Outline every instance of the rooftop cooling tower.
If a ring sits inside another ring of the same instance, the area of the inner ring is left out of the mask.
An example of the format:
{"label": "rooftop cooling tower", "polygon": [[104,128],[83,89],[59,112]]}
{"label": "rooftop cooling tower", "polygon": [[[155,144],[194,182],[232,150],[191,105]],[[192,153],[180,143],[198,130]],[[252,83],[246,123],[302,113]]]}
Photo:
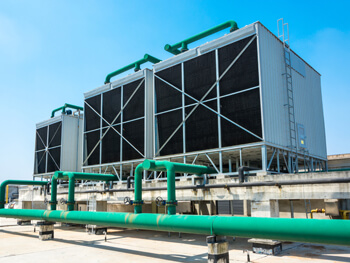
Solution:
{"label": "rooftop cooling tower", "polygon": [[[56,171],[80,171],[81,169],[82,146],[83,116],[80,112],[81,108],[73,105],[65,104],[66,105],[53,111],[51,119],[38,123],[36,127],[35,154],[34,173],[34,177],[39,177],[48,178]],[[61,109],[63,111],[61,115],[54,117],[54,113]],[[72,110],[66,110],[66,108],[72,108],[78,110],[73,113]]]}

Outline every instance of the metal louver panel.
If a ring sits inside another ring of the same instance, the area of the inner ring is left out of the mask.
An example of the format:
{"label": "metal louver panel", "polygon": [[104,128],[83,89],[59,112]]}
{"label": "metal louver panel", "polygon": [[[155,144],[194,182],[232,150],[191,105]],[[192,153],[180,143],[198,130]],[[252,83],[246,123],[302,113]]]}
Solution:
{"label": "metal louver panel", "polygon": [[62,128],[62,122],[60,121],[47,126],[42,127],[36,130],[35,159],[34,170],[34,174],[39,174],[50,173],[55,171],[60,170],[61,158],[61,150]]}

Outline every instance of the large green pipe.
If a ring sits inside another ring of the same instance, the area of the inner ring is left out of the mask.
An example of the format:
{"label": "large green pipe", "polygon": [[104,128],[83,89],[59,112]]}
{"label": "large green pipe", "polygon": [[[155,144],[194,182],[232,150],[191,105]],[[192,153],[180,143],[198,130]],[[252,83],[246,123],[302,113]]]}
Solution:
{"label": "large green pipe", "polygon": [[66,103],[65,102],[64,106],[58,108],[53,110],[51,114],[51,118],[53,118],[56,112],[62,110],[62,113],[65,113],[66,112],[66,108],[70,108],[83,111],[84,109],[81,107],[74,105]]}
{"label": "large green pipe", "polygon": [[68,199],[67,204],[69,212],[74,210],[75,198],[75,181],[78,180],[83,180],[106,181],[111,181],[116,180],[116,176],[111,174],[102,174],[86,173],[72,172],[56,171],[53,176],[51,182],[51,199],[50,203],[51,207],[51,210],[56,210],[57,204],[57,180],[62,179],[68,179],[69,181],[68,192]]}
{"label": "large green pipe", "polygon": [[8,185],[39,185],[44,186],[42,185],[47,185],[48,182],[46,181],[41,181],[23,180],[6,180],[2,182],[0,186],[0,209],[4,208],[5,203],[6,187]]}
{"label": "large green pipe", "polygon": [[148,54],[145,54],[143,58],[122,68],[115,71],[107,75],[105,80],[105,84],[110,83],[110,79],[113,77],[122,73],[133,68],[134,68],[135,71],[139,71],[140,69],[140,65],[141,65],[147,62],[151,62],[151,63],[155,64],[162,61]]}
{"label": "large green pipe", "polygon": [[218,235],[242,237],[253,238],[274,239],[283,241],[304,242],[343,245],[350,245],[350,223],[348,220],[302,219],[272,218],[235,217],[215,216],[181,215],[147,214],[118,213],[106,212],[60,211],[15,209],[0,209],[0,217],[4,217],[37,220],[44,220],[52,222],[60,222],[82,224],[102,225],[106,226],[149,230],[188,233],[210,235]]}
{"label": "large green pipe", "polygon": [[[196,41],[206,37],[220,31],[230,27],[230,32],[232,32],[238,29],[237,23],[236,22],[231,20],[226,22],[207,30],[196,35],[179,42],[173,45],[167,44],[165,45],[164,49],[169,52],[175,55],[181,54],[180,53],[188,50],[188,44],[192,43]],[[181,51],[177,49],[181,48]]]}
{"label": "large green pipe", "polygon": [[167,172],[167,198],[166,205],[168,208],[168,214],[171,215],[176,214],[176,202],[177,204],[175,189],[175,173],[188,173],[198,175],[213,173],[215,173],[215,169],[205,166],[199,165],[195,165],[163,161],[145,160],[143,163],[138,165],[135,171],[135,190],[134,213],[142,213],[142,170],[153,171],[162,171]]}

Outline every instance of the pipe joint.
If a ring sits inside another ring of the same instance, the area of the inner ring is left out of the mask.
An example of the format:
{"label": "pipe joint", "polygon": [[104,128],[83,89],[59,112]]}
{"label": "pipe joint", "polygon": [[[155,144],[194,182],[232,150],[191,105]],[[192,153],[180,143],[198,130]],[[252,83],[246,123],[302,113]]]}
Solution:
{"label": "pipe joint", "polygon": [[165,202],[165,206],[169,206],[167,207],[173,206],[177,206],[178,205],[178,201],[176,200],[170,200],[169,202],[169,200]]}
{"label": "pipe joint", "polygon": [[133,200],[135,201],[130,201],[130,204],[136,206],[143,205],[144,204],[144,200]]}

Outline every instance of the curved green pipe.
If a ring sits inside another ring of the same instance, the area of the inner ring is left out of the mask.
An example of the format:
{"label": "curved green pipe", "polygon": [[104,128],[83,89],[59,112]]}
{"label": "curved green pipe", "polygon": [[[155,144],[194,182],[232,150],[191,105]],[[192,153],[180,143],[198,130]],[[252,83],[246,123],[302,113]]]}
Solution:
{"label": "curved green pipe", "polygon": [[124,72],[133,68],[135,69],[135,72],[140,70],[140,65],[141,65],[147,62],[151,62],[151,63],[155,64],[162,61],[148,54],[145,54],[143,58],[122,68],[115,71],[107,75],[105,79],[105,84],[110,83],[110,79],[113,77],[118,75]]}
{"label": "curved green pipe", "polygon": [[56,112],[62,110],[62,113],[65,113],[66,112],[66,108],[70,108],[83,111],[84,109],[81,107],[74,105],[66,103],[65,102],[64,106],[58,108],[53,110],[51,114],[51,118],[53,118]]}
{"label": "curved green pipe", "polygon": [[[188,44],[192,43],[208,36],[218,32],[227,28],[230,28],[230,32],[232,32],[238,29],[237,23],[235,21],[231,20],[226,22],[207,30],[196,35],[179,42],[173,45],[167,44],[165,45],[164,49],[169,52],[175,55],[181,54],[180,53],[188,50]],[[181,48],[181,51],[177,49]]]}
{"label": "curved green pipe", "polygon": [[106,181],[112,181],[117,179],[116,175],[110,174],[100,174],[88,173],[72,172],[56,171],[53,176],[51,182],[51,199],[50,203],[51,207],[51,210],[56,210],[57,206],[57,180],[62,179],[69,179],[68,194],[67,207],[69,211],[73,211],[74,210],[75,198],[75,181],[78,180],[83,180]]}
{"label": "curved green pipe", "polygon": [[20,209],[0,209],[0,217],[4,217],[35,220],[44,220],[52,222],[60,222],[80,224],[89,224],[116,227],[159,231],[188,233],[208,235],[217,235],[254,238],[271,239],[285,241],[345,245],[350,245],[350,222],[346,220],[304,219],[274,218],[244,217],[210,216],[188,215],[141,214],[125,213],[103,212],[67,211],[34,210]]}
{"label": "curved green pipe", "polygon": [[47,185],[48,182],[46,181],[41,181],[23,180],[6,180],[2,182],[0,186],[0,210],[2,207],[3,209],[5,204],[6,186],[8,185],[39,185],[44,186],[42,185]]}
{"label": "curved green pipe", "polygon": [[145,160],[143,163],[138,165],[135,171],[135,178],[134,182],[135,186],[135,200],[133,205],[135,206],[134,211],[136,213],[142,213],[142,202],[143,204],[142,195],[142,174],[143,170],[152,171],[162,171],[167,172],[167,199],[166,204],[168,208],[168,214],[171,215],[176,214],[176,202],[177,204],[175,189],[175,173],[188,173],[198,175],[214,173],[216,172],[214,169],[206,166],[199,165],[195,165],[163,161]]}

